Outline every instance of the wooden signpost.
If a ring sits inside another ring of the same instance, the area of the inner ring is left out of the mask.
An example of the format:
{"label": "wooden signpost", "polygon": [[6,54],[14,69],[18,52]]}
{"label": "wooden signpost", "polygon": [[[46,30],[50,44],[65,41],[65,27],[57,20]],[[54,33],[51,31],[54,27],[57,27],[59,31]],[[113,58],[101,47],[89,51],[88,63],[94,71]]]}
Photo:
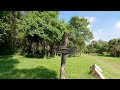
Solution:
{"label": "wooden signpost", "polygon": [[65,79],[65,74],[66,60],[66,54],[68,54],[68,50],[67,52],[68,48],[67,49],[68,40],[68,36],[67,32],[64,32],[63,39],[63,46],[60,46],[59,49],[60,49],[62,54],[61,58],[61,62],[60,75],[60,79]]}

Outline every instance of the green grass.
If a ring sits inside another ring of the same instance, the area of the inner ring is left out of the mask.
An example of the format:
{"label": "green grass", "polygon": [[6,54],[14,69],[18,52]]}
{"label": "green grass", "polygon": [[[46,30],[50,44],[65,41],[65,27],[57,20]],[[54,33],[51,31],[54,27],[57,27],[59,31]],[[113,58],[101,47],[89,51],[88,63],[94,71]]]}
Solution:
{"label": "green grass", "polygon": [[[59,57],[48,59],[43,58],[43,59],[32,58],[28,58],[21,56],[17,54],[16,55],[0,56],[0,79],[59,79],[60,68],[61,58]],[[95,79],[89,74],[90,68],[90,66],[96,63],[103,71],[103,73],[106,79],[119,79],[120,77],[120,58],[116,58],[104,56],[100,56],[86,55],[84,54],[78,57],[67,57],[66,66],[66,74],[65,74],[67,79]]]}

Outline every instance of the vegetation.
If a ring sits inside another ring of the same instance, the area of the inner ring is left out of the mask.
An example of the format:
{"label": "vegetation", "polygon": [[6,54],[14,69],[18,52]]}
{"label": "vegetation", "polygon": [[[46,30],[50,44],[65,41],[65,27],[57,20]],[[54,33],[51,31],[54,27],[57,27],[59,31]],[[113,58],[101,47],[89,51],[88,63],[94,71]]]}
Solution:
{"label": "vegetation", "polygon": [[79,18],[78,16],[73,16],[75,17],[72,17],[68,23],[68,30],[70,31],[69,35],[69,39],[71,44],[77,47],[78,51],[81,52],[85,49],[85,42],[90,40],[94,38],[93,37],[92,31],[91,33],[87,26],[90,24],[87,19],[83,18]]}
{"label": "vegetation", "polygon": [[101,40],[97,40],[99,41],[92,41],[87,47],[89,53],[96,53],[103,54],[103,52],[108,52],[108,42]]}
{"label": "vegetation", "polygon": [[109,43],[109,52],[111,55],[117,57],[115,56],[120,57],[120,37],[119,39],[115,39],[111,40],[107,43]]}
{"label": "vegetation", "polygon": [[87,47],[87,51],[88,53],[92,53],[105,54],[105,52],[110,54],[112,56],[116,57],[120,57],[120,39],[114,39],[112,40],[111,40],[108,42],[101,40],[96,41],[92,41]]}
{"label": "vegetation", "polygon": [[0,11],[0,50],[1,48],[2,52],[0,52],[0,54],[7,54],[11,52],[12,54],[15,50],[15,47],[17,43],[16,44],[17,40],[16,35],[18,32],[16,30],[16,22],[19,18],[21,15],[19,11]]}
{"label": "vegetation", "polygon": [[22,38],[22,51],[23,54],[32,55],[36,57],[38,56],[43,57],[47,54],[47,56],[49,52],[51,56],[53,55],[53,51],[52,50],[54,45],[60,44],[58,43],[62,40],[62,36],[65,31],[67,31],[66,27],[60,20],[59,22],[57,18],[58,12],[48,11],[41,12],[35,11],[31,11],[27,13],[23,16],[22,16],[18,22],[18,31],[23,35]]}
{"label": "vegetation", "polygon": [[0,32],[1,32],[0,36],[1,44],[0,44],[3,51],[10,49],[14,51],[17,50],[21,51],[21,54],[24,55],[31,57],[37,57],[42,58],[46,56],[49,57],[53,57],[54,55],[54,50],[53,52],[54,47],[56,47],[62,44],[62,37],[64,32],[68,32],[69,36],[69,45],[67,46],[72,46],[77,47],[78,51],[84,51],[85,46],[85,42],[90,40],[93,39],[93,35],[92,33],[87,26],[90,24],[87,19],[83,18],[79,18],[78,16],[73,16],[68,23],[66,23],[63,21],[58,20],[58,16],[59,12],[57,11],[1,11],[1,21],[0,23],[2,27],[1,26]]}

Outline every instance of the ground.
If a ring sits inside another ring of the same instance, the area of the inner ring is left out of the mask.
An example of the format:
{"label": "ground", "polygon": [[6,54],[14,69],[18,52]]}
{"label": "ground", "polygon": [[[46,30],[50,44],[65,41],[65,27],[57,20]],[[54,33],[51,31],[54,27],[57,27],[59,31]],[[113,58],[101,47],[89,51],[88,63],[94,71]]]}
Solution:
{"label": "ground", "polygon": [[[0,56],[0,79],[59,79],[60,69],[61,58],[59,57],[52,58],[48,59],[44,58],[44,59],[31,58],[27,58],[18,54],[14,55],[12,55]],[[67,79],[94,79],[89,73],[91,65],[96,64],[103,70],[103,75],[104,75],[106,79],[119,79],[120,77],[120,58],[117,58],[105,56],[96,56],[84,54],[80,55],[82,56],[72,57],[67,57],[66,66],[66,73],[65,75]]]}

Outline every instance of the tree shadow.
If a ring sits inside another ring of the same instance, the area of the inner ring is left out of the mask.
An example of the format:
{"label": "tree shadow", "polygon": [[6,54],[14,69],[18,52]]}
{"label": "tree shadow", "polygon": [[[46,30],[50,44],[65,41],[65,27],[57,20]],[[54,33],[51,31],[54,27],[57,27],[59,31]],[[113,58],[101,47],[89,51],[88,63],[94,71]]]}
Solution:
{"label": "tree shadow", "polygon": [[20,62],[16,59],[11,58],[14,56],[10,55],[3,55],[1,56],[0,57],[0,74],[2,70],[3,71],[6,71],[12,68],[14,68],[14,65]]}
{"label": "tree shadow", "polygon": [[40,58],[41,59],[45,57],[44,55],[38,54],[28,53],[30,54],[23,55],[27,58]]}
{"label": "tree shadow", "polygon": [[36,67],[37,68],[27,69],[19,69],[15,68],[15,65],[19,63],[20,62],[16,59],[13,59],[12,56],[8,56],[9,55],[5,56],[0,56],[0,79],[57,79],[57,73],[54,71],[49,69],[42,66]]}
{"label": "tree shadow", "polygon": [[14,48],[14,49],[2,48],[0,48],[0,50],[3,52],[0,52],[0,55],[6,56],[13,55],[16,53],[17,53],[18,50]]}
{"label": "tree shadow", "polygon": [[114,57],[110,55],[99,54],[96,56],[108,57]]}

